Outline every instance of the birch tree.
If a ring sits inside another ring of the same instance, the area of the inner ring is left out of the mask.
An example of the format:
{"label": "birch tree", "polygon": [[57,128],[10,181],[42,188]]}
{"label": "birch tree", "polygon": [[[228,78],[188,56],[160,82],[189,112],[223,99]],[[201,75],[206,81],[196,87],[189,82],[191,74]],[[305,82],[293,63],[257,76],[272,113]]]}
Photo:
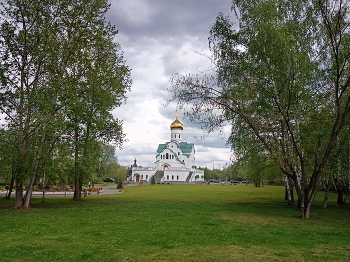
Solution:
{"label": "birch tree", "polygon": [[201,123],[209,132],[226,124],[232,124],[232,143],[250,144],[277,164],[284,175],[293,180],[298,198],[298,204],[302,218],[309,218],[312,203],[316,195],[321,175],[339,136],[349,119],[350,101],[349,89],[350,81],[350,33],[349,2],[344,0],[337,1],[329,0],[316,1],[256,0],[234,0],[232,8],[235,19],[219,14],[210,32],[209,43],[213,65],[213,72],[209,75],[176,74],[171,78],[173,98],[180,107],[187,108],[186,114],[192,121]]}

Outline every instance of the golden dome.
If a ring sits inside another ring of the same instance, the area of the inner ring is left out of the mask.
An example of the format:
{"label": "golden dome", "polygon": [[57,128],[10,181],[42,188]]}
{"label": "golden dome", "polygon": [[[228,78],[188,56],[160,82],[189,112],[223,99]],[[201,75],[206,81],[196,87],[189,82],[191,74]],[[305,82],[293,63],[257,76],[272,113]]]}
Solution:
{"label": "golden dome", "polygon": [[178,119],[178,117],[176,117],[176,120],[170,125],[170,129],[179,129],[183,130],[183,125]]}

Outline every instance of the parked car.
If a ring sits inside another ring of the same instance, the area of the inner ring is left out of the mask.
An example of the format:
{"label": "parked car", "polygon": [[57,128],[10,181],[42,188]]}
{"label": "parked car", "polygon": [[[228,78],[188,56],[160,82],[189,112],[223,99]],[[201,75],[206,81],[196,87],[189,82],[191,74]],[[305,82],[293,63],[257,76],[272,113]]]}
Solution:
{"label": "parked car", "polygon": [[106,178],[102,181],[105,182],[110,182],[114,183],[116,181],[112,178]]}
{"label": "parked car", "polygon": [[234,180],[233,181],[232,179],[231,184],[236,185],[236,184],[240,184],[240,181]]}
{"label": "parked car", "polygon": [[251,182],[249,181],[242,181],[242,184],[251,184]]}
{"label": "parked car", "polygon": [[211,183],[219,183],[220,181],[216,179],[209,179],[208,182]]}

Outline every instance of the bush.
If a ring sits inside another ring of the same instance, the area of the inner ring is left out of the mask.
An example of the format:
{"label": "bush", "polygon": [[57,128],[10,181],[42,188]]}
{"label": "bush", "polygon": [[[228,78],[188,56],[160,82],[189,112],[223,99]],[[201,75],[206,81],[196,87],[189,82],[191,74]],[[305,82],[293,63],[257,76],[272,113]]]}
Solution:
{"label": "bush", "polygon": [[154,185],[155,183],[155,179],[153,175],[150,181],[151,185]]}
{"label": "bush", "polygon": [[119,182],[118,180],[117,189],[123,188],[123,183],[121,180]]}

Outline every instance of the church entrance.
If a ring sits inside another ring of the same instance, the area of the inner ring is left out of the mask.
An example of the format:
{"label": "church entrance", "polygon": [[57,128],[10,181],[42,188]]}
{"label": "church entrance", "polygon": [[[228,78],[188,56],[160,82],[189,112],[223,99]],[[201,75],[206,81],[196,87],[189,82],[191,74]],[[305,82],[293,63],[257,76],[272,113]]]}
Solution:
{"label": "church entrance", "polygon": [[136,175],[136,182],[140,182],[140,175]]}
{"label": "church entrance", "polygon": [[168,165],[164,165],[163,168],[164,171],[167,167],[168,169]]}

